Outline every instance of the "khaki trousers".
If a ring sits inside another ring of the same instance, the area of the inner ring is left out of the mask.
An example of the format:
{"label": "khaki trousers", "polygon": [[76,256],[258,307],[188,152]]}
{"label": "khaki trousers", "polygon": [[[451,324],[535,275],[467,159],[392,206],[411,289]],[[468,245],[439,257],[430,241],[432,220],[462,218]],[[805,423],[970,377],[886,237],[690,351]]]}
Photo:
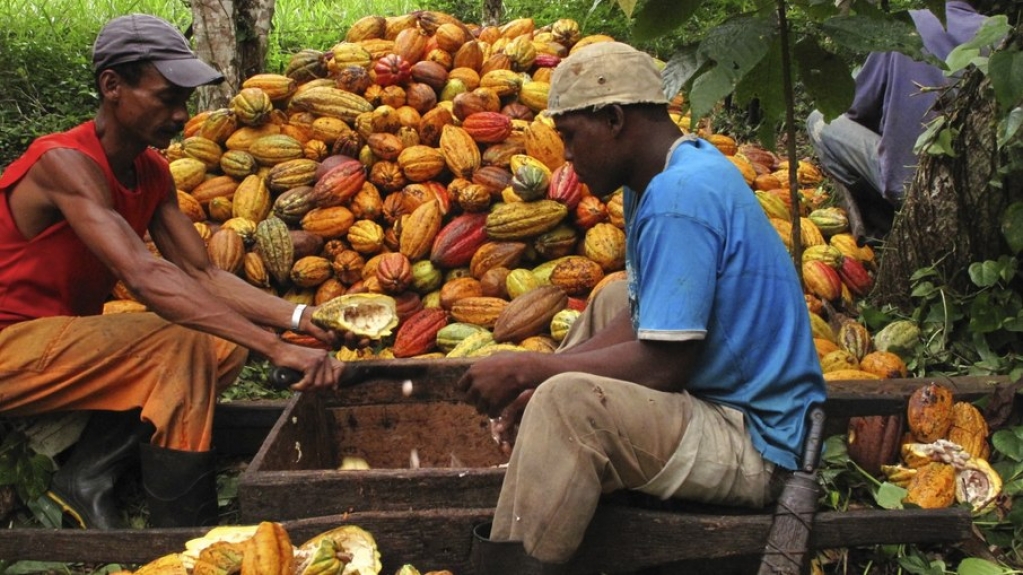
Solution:
{"label": "khaki trousers", "polygon": [[[579,373],[564,373],[551,378],[537,388],[523,415],[495,513],[491,539],[522,541],[527,553],[545,563],[563,563],[569,561],[580,544],[602,494],[624,489],[640,490],[665,498],[676,497],[703,502],[761,507],[771,501],[774,465],[763,460],[753,447],[743,425],[741,412],[699,400],[685,392],[673,393],[658,392],[630,382]],[[625,281],[606,286],[569,333],[565,348],[585,340],[627,304]]]}
{"label": "khaki trousers", "polygon": [[151,442],[155,446],[184,451],[209,451],[211,442],[214,406],[219,393],[238,376],[247,359],[247,350],[225,340],[167,322],[151,312],[77,317],[60,316],[23,322],[0,330],[0,412],[12,416],[28,416],[72,410],[125,410],[141,408],[141,419],[156,427]]}

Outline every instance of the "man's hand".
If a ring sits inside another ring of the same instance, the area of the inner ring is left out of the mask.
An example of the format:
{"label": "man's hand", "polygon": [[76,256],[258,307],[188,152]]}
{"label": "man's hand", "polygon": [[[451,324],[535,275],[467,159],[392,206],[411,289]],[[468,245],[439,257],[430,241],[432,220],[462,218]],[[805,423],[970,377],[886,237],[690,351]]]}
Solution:
{"label": "man's hand", "polygon": [[459,383],[459,387],[465,394],[465,401],[476,408],[478,412],[492,418],[500,417],[504,409],[508,407],[526,390],[535,388],[550,375],[545,369],[546,364],[545,359],[550,359],[553,355],[530,352],[502,352],[475,362],[465,373]]}
{"label": "man's hand", "polygon": [[504,409],[498,418],[490,420],[490,428],[492,436],[506,456],[510,455],[515,442],[518,426],[525,408],[535,390],[531,388],[524,391],[510,404]]}
{"label": "man's hand", "polygon": [[279,349],[271,358],[272,363],[279,366],[292,368],[303,373],[302,379],[290,386],[293,391],[309,391],[322,388],[336,388],[344,369],[344,364],[335,358],[331,351],[288,344],[282,341]]}

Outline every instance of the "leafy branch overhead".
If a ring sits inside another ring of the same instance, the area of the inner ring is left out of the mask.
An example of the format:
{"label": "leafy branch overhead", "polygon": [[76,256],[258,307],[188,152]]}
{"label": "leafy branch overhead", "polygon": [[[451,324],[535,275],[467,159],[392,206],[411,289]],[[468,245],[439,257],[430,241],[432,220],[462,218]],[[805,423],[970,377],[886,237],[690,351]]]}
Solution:
{"label": "leafy branch overhead", "polygon": [[[763,143],[773,147],[776,128],[792,105],[783,91],[786,58],[792,62],[790,72],[814,106],[828,118],[836,117],[850,107],[854,91],[853,68],[870,51],[896,51],[947,69],[946,65],[926,53],[907,11],[886,14],[866,0],[853,0],[845,12],[833,2],[814,0],[785,1],[755,0],[751,11],[733,16],[707,31],[706,35],[680,47],[668,60],[664,74],[666,92],[684,91],[694,121],[707,116],[727,96],[740,106],[756,100],[765,116],[757,134]],[[636,40],[649,40],[674,32],[691,18],[707,0],[617,0],[619,6],[632,20]],[[1003,109],[1012,109],[1023,92],[1023,54],[1018,51],[995,54],[988,65],[997,69],[995,90]],[[1007,31],[1004,16],[998,25],[992,25],[984,35],[956,55],[963,66],[970,63],[985,48],[994,45]],[[929,0],[919,3],[944,20],[944,1]],[[781,19],[788,19],[790,46],[782,46]]]}

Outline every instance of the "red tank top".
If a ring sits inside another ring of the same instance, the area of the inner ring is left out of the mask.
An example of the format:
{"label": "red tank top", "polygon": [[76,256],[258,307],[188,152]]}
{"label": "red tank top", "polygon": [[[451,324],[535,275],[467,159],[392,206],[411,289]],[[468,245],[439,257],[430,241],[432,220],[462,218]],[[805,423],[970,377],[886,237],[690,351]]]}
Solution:
{"label": "red tank top", "polygon": [[90,121],[66,132],[40,137],[0,175],[0,329],[25,320],[61,315],[92,315],[100,313],[117,279],[77,236],[66,220],[58,221],[29,241],[24,237],[14,223],[9,204],[10,191],[47,150],[59,148],[72,148],[86,154],[102,169],[112,194],[114,208],[140,236],[144,235],[157,206],[165,199],[172,183],[166,161],[157,151],[150,149],[139,155],[134,164],[138,184],[136,189],[129,189],[120,184],[114,175],[96,133],[94,122]]}

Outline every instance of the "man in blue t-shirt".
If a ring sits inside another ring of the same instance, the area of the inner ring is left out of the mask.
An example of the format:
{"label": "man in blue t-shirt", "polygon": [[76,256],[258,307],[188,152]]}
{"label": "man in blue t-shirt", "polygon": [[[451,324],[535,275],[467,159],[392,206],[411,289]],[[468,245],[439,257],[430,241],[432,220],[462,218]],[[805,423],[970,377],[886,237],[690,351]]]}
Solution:
{"label": "man in blue t-shirt", "polygon": [[[807,118],[807,128],[813,145],[825,171],[850,191],[863,214],[864,221],[876,235],[886,233],[890,227],[894,212],[902,203],[905,188],[915,173],[917,158],[913,148],[926,123],[934,116],[933,107],[938,97],[937,88],[949,84],[943,71],[928,63],[915,60],[899,52],[870,53],[856,78],[854,101],[848,112],[827,123],[817,110]],[[930,10],[913,10],[909,13],[928,53],[943,61],[955,47],[973,38],[985,19],[967,0],[949,0],[945,4],[947,29]]]}
{"label": "man in blue t-shirt", "polygon": [[807,411],[826,399],[800,282],[782,242],[738,170],[711,143],[683,134],[670,118],[658,71],[651,57],[625,44],[609,42],[586,47],[562,62],[553,74],[548,107],[578,176],[600,197],[624,186],[628,280],[603,287],[555,354],[498,354],[474,363],[462,380],[467,400],[491,417],[515,420],[525,404],[492,527],[477,530],[477,571],[493,574],[534,572],[509,566],[517,550],[517,566],[542,563],[542,573],[561,573],[579,545],[603,493],[632,489],[656,496],[762,508],[778,496],[780,471],[794,469],[805,434]]}

